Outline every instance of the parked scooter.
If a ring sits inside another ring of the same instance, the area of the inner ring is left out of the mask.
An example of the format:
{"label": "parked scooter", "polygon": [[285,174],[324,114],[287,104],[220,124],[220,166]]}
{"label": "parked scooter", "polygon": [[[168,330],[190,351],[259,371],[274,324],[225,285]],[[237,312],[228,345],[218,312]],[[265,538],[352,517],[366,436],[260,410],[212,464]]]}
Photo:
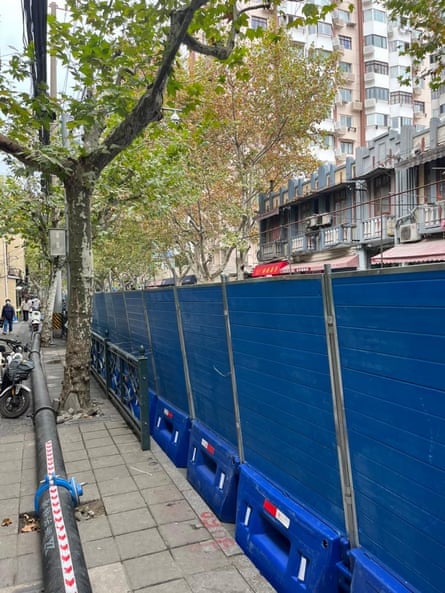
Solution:
{"label": "parked scooter", "polygon": [[41,314],[39,310],[32,310],[29,317],[30,319],[30,323],[32,332],[36,332],[40,331],[41,323]]}
{"label": "parked scooter", "polygon": [[0,344],[1,377],[0,398],[0,414],[6,418],[16,418],[25,413],[29,406],[31,391],[29,387],[23,384],[30,374],[34,366],[34,362],[25,357],[24,353],[27,352],[27,347],[22,345],[19,341],[5,338],[0,338],[0,342],[5,342],[10,351],[8,351],[4,344]]}

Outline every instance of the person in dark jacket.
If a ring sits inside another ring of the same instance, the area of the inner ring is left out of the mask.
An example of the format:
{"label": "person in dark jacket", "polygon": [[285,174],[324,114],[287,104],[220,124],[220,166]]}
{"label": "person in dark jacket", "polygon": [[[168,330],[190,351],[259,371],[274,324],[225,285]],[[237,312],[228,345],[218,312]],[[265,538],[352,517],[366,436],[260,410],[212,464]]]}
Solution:
{"label": "person in dark jacket", "polygon": [[6,299],[1,314],[1,318],[3,321],[3,334],[7,334],[9,329],[9,333],[11,333],[13,329],[13,322],[15,314],[15,310],[11,303],[10,299]]}

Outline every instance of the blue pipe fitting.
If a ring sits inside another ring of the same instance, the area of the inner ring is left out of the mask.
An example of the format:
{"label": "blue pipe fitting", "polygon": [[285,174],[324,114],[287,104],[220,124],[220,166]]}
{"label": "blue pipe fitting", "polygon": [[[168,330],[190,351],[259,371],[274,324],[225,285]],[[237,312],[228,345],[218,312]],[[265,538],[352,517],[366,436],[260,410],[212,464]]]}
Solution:
{"label": "blue pipe fitting", "polygon": [[44,479],[36,491],[34,499],[34,506],[36,514],[39,514],[40,501],[42,494],[48,490],[52,486],[56,486],[65,488],[70,492],[72,504],[75,508],[79,505],[80,497],[83,493],[83,489],[81,484],[77,482],[73,476],[70,480],[68,480],[54,474],[52,476],[46,475]]}

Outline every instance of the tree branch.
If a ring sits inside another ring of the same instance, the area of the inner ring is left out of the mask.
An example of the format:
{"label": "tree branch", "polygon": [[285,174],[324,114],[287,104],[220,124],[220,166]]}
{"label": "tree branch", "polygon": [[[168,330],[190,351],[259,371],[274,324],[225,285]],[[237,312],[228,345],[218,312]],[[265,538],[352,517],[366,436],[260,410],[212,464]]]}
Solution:
{"label": "tree branch", "polygon": [[33,157],[31,152],[25,147],[6,136],[0,133],[0,151],[4,152],[14,157],[18,160],[25,165],[34,169],[40,169],[40,162]]}

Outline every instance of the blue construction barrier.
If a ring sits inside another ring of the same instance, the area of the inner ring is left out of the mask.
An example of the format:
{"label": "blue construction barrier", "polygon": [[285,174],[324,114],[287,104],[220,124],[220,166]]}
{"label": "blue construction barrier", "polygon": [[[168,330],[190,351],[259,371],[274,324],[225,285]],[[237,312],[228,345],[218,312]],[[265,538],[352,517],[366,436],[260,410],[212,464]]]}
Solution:
{"label": "blue construction barrier", "polygon": [[161,398],[157,397],[155,408],[155,417],[152,435],[155,440],[177,467],[186,467],[187,463],[191,420],[189,416],[166,401]]}
{"label": "blue construction barrier", "polygon": [[353,550],[351,553],[354,563],[350,593],[412,593],[416,590],[406,583],[404,584],[376,562],[369,557],[364,550]]}
{"label": "blue construction barrier", "polygon": [[187,479],[207,503],[221,521],[234,523],[236,518],[236,509],[239,467],[239,459],[236,449],[214,432],[198,421],[193,421],[190,433],[190,440],[187,471]]}
{"label": "blue construction barrier", "polygon": [[339,534],[284,494],[274,485],[245,464],[241,464],[240,471],[236,524],[236,540],[246,554],[279,593],[339,593],[339,570],[337,565],[341,563],[346,542]]}

